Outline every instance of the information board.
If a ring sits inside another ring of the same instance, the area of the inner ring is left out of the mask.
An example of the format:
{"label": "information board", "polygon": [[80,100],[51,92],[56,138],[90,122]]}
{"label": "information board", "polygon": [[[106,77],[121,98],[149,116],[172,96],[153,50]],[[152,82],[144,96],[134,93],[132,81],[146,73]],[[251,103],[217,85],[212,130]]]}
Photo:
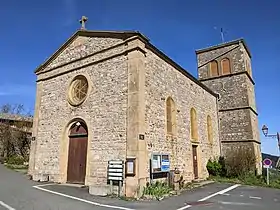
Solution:
{"label": "information board", "polygon": [[107,174],[108,180],[118,181],[122,181],[123,180],[124,172],[124,164],[122,160],[112,160],[108,162],[108,176]]}
{"label": "information board", "polygon": [[166,172],[170,171],[170,164],[169,155],[165,154],[153,154],[152,159],[152,173],[161,172]]}

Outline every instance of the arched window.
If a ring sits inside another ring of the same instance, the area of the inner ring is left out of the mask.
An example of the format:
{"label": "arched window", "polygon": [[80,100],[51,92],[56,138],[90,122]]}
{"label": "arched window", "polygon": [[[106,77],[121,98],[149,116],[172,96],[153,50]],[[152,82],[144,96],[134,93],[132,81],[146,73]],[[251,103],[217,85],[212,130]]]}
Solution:
{"label": "arched window", "polygon": [[212,120],[210,116],[208,114],[207,119],[207,134],[208,140],[210,144],[213,144],[213,133]]}
{"label": "arched window", "polygon": [[230,60],[228,58],[224,58],[221,62],[222,70],[222,74],[224,75],[232,73],[231,72],[230,64]]}
{"label": "arched window", "polygon": [[190,114],[191,130],[191,139],[194,140],[198,140],[198,130],[197,121],[197,117],[196,110],[193,108],[191,108]]}
{"label": "arched window", "polygon": [[210,76],[218,76],[219,75],[218,66],[218,62],[214,60],[215,61],[211,61],[210,64]]}
{"label": "arched window", "polygon": [[166,101],[166,113],[167,129],[167,134],[175,135],[173,134],[175,134],[176,126],[176,109],[174,100],[170,97],[168,97]]}

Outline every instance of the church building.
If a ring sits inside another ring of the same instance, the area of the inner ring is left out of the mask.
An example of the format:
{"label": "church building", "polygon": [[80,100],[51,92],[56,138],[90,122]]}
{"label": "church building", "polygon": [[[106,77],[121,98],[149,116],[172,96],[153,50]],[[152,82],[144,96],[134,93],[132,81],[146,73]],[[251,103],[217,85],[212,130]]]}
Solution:
{"label": "church building", "polygon": [[[233,41],[196,51],[199,77],[197,79],[154,46],[143,34],[133,31],[91,31],[83,28],[76,32],[48,59],[36,69],[37,81],[36,99],[29,165],[29,173],[34,180],[82,184],[88,186],[90,193],[101,195],[110,193],[110,180],[121,180],[121,193],[126,196],[137,197],[140,189],[152,180],[164,177],[171,171],[178,169],[186,182],[208,178],[208,173],[206,167],[207,161],[240,147],[250,147],[258,159],[260,155],[260,142],[253,81],[251,67],[251,54],[243,39]],[[122,164],[123,168],[115,164],[110,173],[109,165],[115,163]]]}

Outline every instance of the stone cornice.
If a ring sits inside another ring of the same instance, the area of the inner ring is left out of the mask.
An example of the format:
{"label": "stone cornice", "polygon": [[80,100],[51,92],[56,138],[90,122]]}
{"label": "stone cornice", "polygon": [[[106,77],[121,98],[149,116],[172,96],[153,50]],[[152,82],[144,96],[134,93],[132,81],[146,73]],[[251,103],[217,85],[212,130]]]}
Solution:
{"label": "stone cornice", "polygon": [[256,110],[255,110],[250,106],[244,106],[242,107],[238,107],[226,109],[220,109],[219,112],[233,111],[245,109],[249,109],[258,116],[258,114]]}
{"label": "stone cornice", "polygon": [[253,139],[250,139],[246,140],[222,140],[221,143],[225,144],[230,143],[228,144],[232,143],[230,144],[235,143],[253,143],[251,142],[255,143],[260,144],[262,143],[258,141]]}
{"label": "stone cornice", "polygon": [[223,56],[236,49],[239,48],[239,45],[235,46],[234,46],[228,50],[216,56],[202,64],[198,66],[198,69],[204,66],[217,59]]}
{"label": "stone cornice", "polygon": [[254,81],[247,71],[240,71],[242,72],[238,72],[224,75],[217,76],[203,79],[198,80],[201,82],[213,80],[222,78],[235,76],[237,75],[246,74],[249,79],[254,86],[255,84],[255,82]]}
{"label": "stone cornice", "polygon": [[[113,55],[89,62],[87,64],[81,65],[78,66],[55,74],[48,76],[37,79],[37,82],[46,80],[57,77],[58,76],[63,75],[70,72],[83,68],[108,60],[121,56],[125,56],[126,55],[130,52],[136,50],[143,52],[144,54],[146,53],[142,48],[137,46],[138,47],[130,48],[129,48],[120,52],[120,53],[113,54]],[[64,65],[63,66],[66,66],[70,64],[68,63]],[[54,68],[56,69],[61,68],[62,66],[59,67]],[[70,62],[73,63],[75,62]],[[81,60],[80,58],[79,60]],[[49,71],[51,71],[50,69]]]}
{"label": "stone cornice", "polygon": [[228,42],[216,45],[206,48],[200,49],[195,51],[196,53],[197,54],[198,54],[210,51],[217,49],[226,47],[231,45],[238,44],[240,45],[242,43],[250,58],[251,58],[251,54],[249,49],[244,39],[242,38]]}

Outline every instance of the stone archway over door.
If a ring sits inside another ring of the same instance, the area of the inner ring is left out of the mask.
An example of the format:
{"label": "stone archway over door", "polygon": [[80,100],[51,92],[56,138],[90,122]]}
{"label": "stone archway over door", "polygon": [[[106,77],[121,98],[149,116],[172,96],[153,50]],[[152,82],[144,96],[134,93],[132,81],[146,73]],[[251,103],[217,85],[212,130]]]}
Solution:
{"label": "stone archway over door", "polygon": [[84,184],[85,183],[87,155],[88,134],[86,125],[82,122],[78,122],[73,124],[70,129],[69,140],[68,160],[67,175],[67,182],[70,183]]}

